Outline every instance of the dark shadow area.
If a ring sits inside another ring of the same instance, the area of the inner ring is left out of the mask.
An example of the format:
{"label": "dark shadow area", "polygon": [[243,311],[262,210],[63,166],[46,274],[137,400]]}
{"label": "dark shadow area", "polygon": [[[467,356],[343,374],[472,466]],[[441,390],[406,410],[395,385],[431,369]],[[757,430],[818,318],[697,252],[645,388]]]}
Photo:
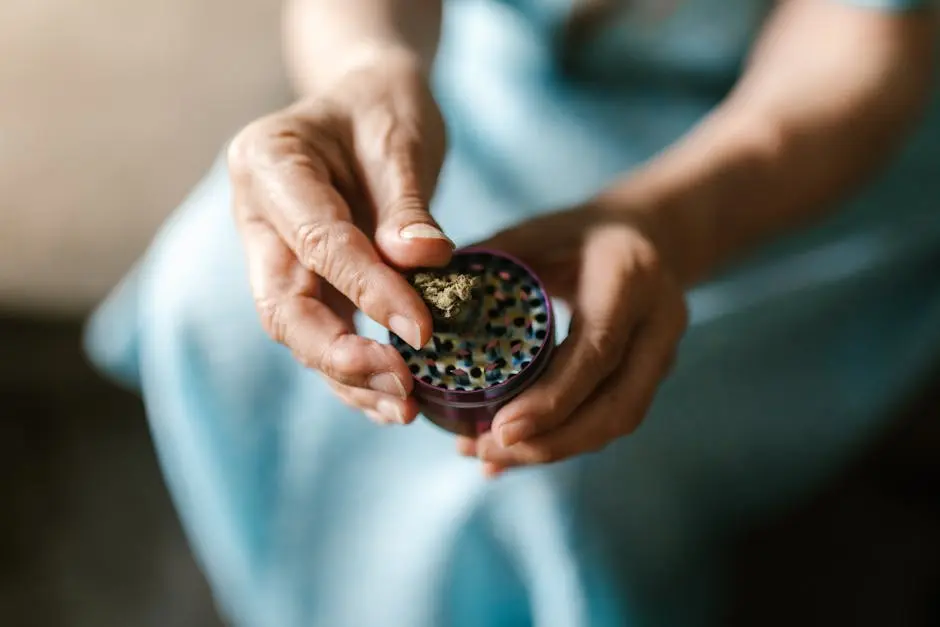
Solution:
{"label": "dark shadow area", "polygon": [[898,417],[887,438],[811,501],[750,534],[738,543],[735,564],[737,598],[730,623],[735,626],[790,627],[794,625],[872,627],[940,627],[940,372]]}
{"label": "dark shadow area", "polygon": [[0,316],[0,494],[4,495],[0,524],[0,625],[12,627],[206,627],[219,624],[206,584],[191,557],[160,476],[139,399],[100,379],[82,358],[79,322],[36,322]]}

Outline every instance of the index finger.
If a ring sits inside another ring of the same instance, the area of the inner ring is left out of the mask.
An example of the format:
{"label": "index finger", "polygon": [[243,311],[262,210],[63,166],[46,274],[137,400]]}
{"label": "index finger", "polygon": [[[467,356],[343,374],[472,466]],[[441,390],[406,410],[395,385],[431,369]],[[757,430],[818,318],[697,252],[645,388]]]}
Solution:
{"label": "index finger", "polygon": [[332,184],[327,168],[314,154],[280,153],[273,147],[262,161],[253,166],[253,184],[256,190],[255,197],[262,205],[259,209],[304,267],[321,277],[342,293],[369,317],[390,330],[417,349],[428,341],[432,332],[432,322],[429,311],[418,295],[401,275],[383,262],[366,235],[352,223],[349,206]]}
{"label": "index finger", "polygon": [[288,347],[298,361],[307,367],[319,370],[332,379],[349,386],[366,388],[402,399],[407,397],[411,384],[411,376],[401,356],[393,347],[358,336],[352,327],[319,299],[318,279],[301,268],[291,252],[267,223],[249,222],[241,227],[247,254],[250,284],[263,327],[274,340]]}

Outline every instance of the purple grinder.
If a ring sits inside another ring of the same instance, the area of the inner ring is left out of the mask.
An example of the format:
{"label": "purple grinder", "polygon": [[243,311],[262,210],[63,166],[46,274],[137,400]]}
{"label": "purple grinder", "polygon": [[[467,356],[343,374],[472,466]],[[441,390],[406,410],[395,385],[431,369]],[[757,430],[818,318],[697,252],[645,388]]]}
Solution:
{"label": "purple grinder", "polygon": [[541,281],[524,263],[502,252],[479,248],[468,248],[456,251],[448,267],[428,270],[438,276],[469,275],[476,279],[472,300],[454,322],[436,319],[433,337],[420,351],[415,351],[394,334],[390,336],[392,344],[404,358],[415,380],[414,395],[425,417],[442,428],[453,433],[472,436],[487,431],[498,410],[534,383],[548,364],[555,347],[555,323],[550,299]]}

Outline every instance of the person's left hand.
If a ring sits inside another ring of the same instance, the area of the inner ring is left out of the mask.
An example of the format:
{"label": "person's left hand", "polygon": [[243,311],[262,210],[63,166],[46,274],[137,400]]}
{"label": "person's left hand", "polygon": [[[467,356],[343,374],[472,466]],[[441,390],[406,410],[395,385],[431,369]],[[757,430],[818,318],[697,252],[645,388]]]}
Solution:
{"label": "person's left hand", "polygon": [[687,326],[687,310],[682,290],[650,237],[622,212],[591,206],[539,217],[495,236],[481,245],[512,254],[528,264],[544,282],[550,295],[568,302],[573,314],[568,338],[559,346],[547,370],[533,386],[499,411],[490,431],[476,438],[459,437],[458,449],[463,455],[480,457],[486,473],[493,476],[510,467],[550,463],[603,448],[607,444],[636,430],[644,417],[660,383],[670,370],[679,342]]}

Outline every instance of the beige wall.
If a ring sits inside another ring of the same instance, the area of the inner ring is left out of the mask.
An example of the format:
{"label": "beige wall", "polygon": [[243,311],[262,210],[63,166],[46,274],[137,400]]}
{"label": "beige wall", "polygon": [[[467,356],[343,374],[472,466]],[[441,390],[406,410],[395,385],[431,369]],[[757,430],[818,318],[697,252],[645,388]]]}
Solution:
{"label": "beige wall", "polygon": [[288,93],[279,65],[279,0],[1,0],[0,5],[0,306],[56,311],[82,310],[101,297],[141,252],[157,226],[207,167],[225,138],[247,120],[286,101]]}

